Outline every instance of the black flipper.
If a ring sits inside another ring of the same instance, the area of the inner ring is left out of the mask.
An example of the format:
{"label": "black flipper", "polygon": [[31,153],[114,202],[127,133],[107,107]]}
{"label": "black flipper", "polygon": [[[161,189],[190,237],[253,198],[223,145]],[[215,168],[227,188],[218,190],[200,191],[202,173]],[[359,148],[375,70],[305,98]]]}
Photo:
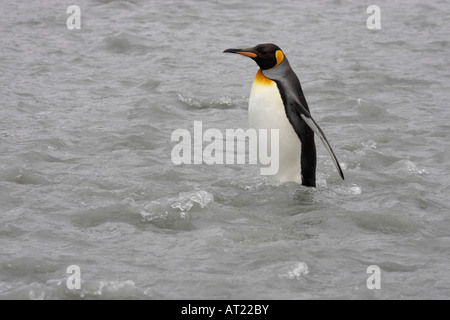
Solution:
{"label": "black flipper", "polygon": [[299,93],[302,93],[300,83],[296,75],[290,66],[287,58],[284,58],[282,62],[276,67],[271,69],[261,70],[264,76],[276,82],[281,94],[284,103],[286,107],[286,114],[294,129],[299,136],[301,135],[301,122],[306,123],[308,127],[312,129],[319,137],[332,158],[334,164],[342,179],[344,179],[343,172],[333,150],[330,145],[323,131],[315,121],[308,110],[300,101]]}

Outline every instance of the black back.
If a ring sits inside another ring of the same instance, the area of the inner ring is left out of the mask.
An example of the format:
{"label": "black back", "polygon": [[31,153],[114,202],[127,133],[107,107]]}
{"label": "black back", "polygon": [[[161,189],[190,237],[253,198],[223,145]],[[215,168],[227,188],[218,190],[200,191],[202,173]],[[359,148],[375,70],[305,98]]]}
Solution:
{"label": "black back", "polygon": [[283,61],[276,67],[262,71],[264,76],[276,82],[278,88],[284,104],[287,117],[292,125],[302,143],[301,156],[301,165],[302,185],[315,187],[316,183],[316,151],[314,139],[314,132],[318,135],[329,152],[338,171],[344,180],[344,177],[338,161],[324,133],[312,117],[301,87],[299,79],[292,69],[286,57],[284,57]]}

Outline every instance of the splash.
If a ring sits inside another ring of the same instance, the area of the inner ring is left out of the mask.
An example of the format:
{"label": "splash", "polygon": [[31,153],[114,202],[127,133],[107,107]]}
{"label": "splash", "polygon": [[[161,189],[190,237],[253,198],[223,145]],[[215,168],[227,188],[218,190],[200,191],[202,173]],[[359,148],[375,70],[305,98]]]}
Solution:
{"label": "splash", "polygon": [[157,200],[145,203],[143,208],[140,211],[143,221],[151,223],[161,228],[185,230],[189,230],[192,229],[191,219],[191,215],[190,213],[193,208],[198,207],[202,209],[214,201],[213,195],[207,191],[199,190],[200,191],[185,192],[181,192],[177,198],[170,198]]}
{"label": "splash", "polygon": [[304,262],[297,262],[287,270],[287,272],[280,275],[281,278],[287,278],[291,280],[300,280],[302,276],[302,275],[306,275],[309,273],[309,269],[306,263]]}
{"label": "splash", "polygon": [[210,203],[214,201],[214,198],[212,194],[202,190],[200,191],[188,192],[184,192],[180,193],[177,199],[170,206],[175,209],[177,208],[181,211],[189,211],[193,207],[195,203],[199,204],[200,208],[203,208]]}

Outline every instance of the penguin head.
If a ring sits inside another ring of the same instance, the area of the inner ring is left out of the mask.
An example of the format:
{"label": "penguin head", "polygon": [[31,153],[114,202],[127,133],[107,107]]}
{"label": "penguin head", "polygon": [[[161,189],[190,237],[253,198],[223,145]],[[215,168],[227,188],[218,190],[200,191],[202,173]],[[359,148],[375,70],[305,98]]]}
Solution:
{"label": "penguin head", "polygon": [[269,44],[260,44],[250,48],[244,49],[228,49],[223,52],[226,53],[235,53],[243,55],[249,57],[255,61],[261,69],[261,70],[265,70],[273,68],[279,65],[284,59],[284,55],[281,49],[277,45],[268,43]]}

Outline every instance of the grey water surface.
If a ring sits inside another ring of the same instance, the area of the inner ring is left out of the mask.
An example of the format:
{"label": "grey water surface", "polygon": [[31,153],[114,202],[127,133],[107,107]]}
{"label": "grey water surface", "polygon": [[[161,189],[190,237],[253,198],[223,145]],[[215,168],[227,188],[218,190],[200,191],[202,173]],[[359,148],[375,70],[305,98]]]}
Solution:
{"label": "grey water surface", "polygon": [[[446,299],[450,298],[450,2],[446,1],[317,1],[142,1],[75,1],[81,10],[81,30],[67,29],[69,1],[2,1],[0,12],[0,299]],[[277,43],[283,50],[300,79],[312,113],[328,137],[343,168],[347,180],[341,181],[325,148],[318,141],[318,187],[312,190],[293,183],[277,184],[260,175],[256,164],[173,165],[171,133],[177,129],[193,130],[194,121],[202,121],[203,129],[247,128],[247,102],[257,65],[251,59],[222,53],[226,48],[247,47],[266,42]],[[377,4],[381,10],[381,30],[369,30],[366,25],[368,5]],[[369,289],[367,268],[373,264],[380,268],[380,289]],[[81,268],[81,289],[69,289],[71,264]]]}

